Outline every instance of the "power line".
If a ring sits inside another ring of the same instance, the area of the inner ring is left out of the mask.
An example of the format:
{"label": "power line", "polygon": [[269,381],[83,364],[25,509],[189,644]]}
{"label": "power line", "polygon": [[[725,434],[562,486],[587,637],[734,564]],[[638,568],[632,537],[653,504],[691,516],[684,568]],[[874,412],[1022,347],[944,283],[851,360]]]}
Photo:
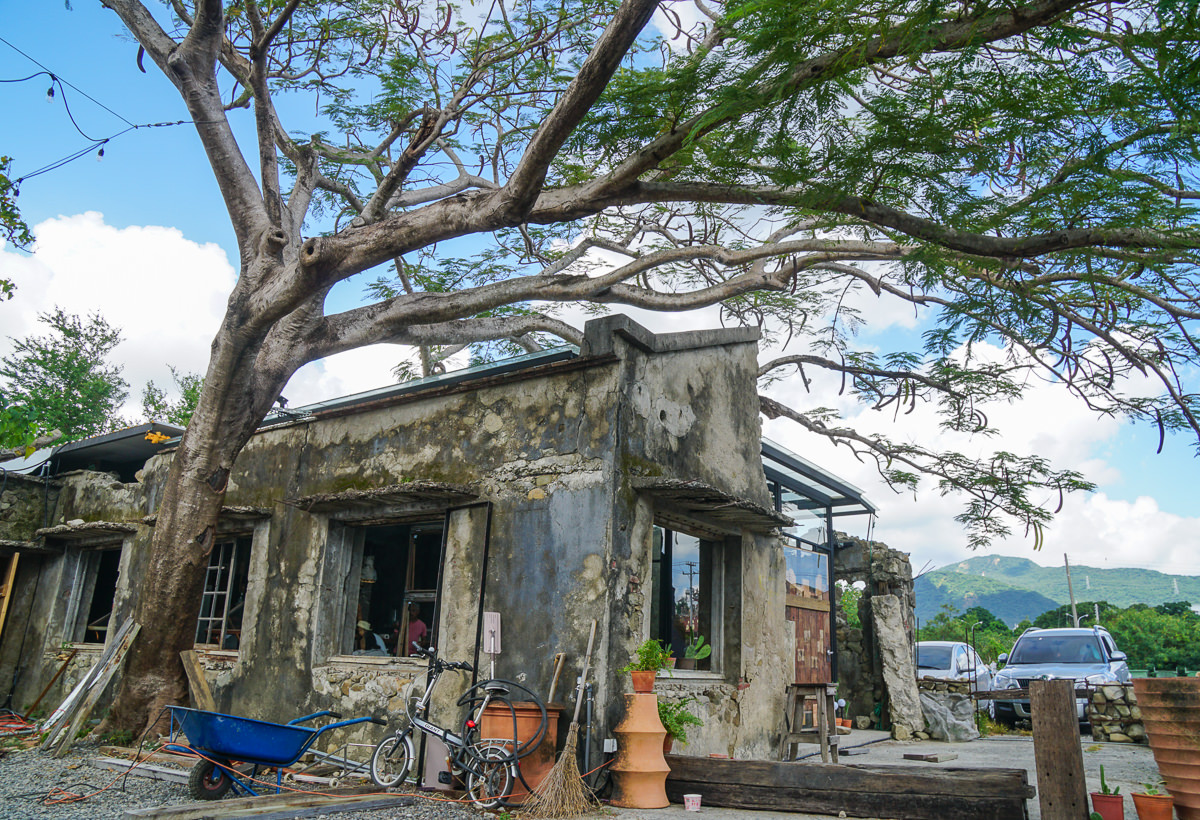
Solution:
{"label": "power line", "polygon": [[[62,167],[97,149],[97,158],[102,159],[104,155],[104,146],[112,140],[130,131],[143,128],[169,127],[177,125],[192,124],[191,120],[138,124],[134,123],[66,80],[1,36],[0,41],[39,67],[43,71],[18,79],[4,79],[0,81],[6,83],[25,82],[44,75],[50,77],[51,85],[47,93],[48,100],[53,100],[55,88],[61,89],[61,97],[64,108],[72,125],[80,135],[89,140],[91,144],[68,155],[13,180],[14,195],[19,195],[19,186],[21,182]],[[130,126],[107,137],[97,138],[85,133],[76,120],[67,99],[65,87],[73,89],[104,110]]]}
{"label": "power line", "polygon": [[50,69],[2,37],[0,37],[0,41],[35,64],[60,82],[70,87],[84,96],[103,109],[132,127],[137,127],[134,123],[127,119],[66,80],[62,80],[60,75]]}

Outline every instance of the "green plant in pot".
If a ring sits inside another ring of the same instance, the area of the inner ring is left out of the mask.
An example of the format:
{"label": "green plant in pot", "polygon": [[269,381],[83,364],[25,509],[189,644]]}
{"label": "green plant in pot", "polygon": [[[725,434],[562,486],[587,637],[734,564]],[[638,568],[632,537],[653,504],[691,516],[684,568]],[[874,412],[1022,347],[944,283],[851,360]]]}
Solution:
{"label": "green plant in pot", "polygon": [[673,741],[677,741],[682,744],[687,744],[687,726],[694,726],[699,727],[704,725],[703,721],[697,716],[688,711],[686,707],[697,698],[689,697],[674,703],[659,699],[658,705],[659,718],[667,732],[664,742],[664,753],[669,752]]}
{"label": "green plant in pot", "polygon": [[1143,792],[1134,792],[1132,796],[1139,820],[1172,820],[1174,809],[1174,802],[1172,796],[1161,791],[1163,783],[1143,783]]}
{"label": "green plant in pot", "polygon": [[634,658],[624,667],[619,671],[632,673],[634,692],[644,694],[652,691],[654,680],[658,671],[667,666],[668,660],[671,656],[671,649],[655,639],[649,639],[637,647],[634,653]]}
{"label": "green plant in pot", "polygon": [[1104,820],[1124,820],[1124,806],[1123,799],[1119,793],[1119,787],[1110,789],[1105,778],[1104,766],[1100,766],[1100,791],[1091,793],[1093,813],[1097,814]]}
{"label": "green plant in pot", "polygon": [[677,668],[682,669],[696,669],[698,661],[706,659],[711,655],[712,651],[711,645],[706,644],[704,636],[696,634],[695,638],[688,642],[685,647],[684,658],[680,659],[677,664]]}

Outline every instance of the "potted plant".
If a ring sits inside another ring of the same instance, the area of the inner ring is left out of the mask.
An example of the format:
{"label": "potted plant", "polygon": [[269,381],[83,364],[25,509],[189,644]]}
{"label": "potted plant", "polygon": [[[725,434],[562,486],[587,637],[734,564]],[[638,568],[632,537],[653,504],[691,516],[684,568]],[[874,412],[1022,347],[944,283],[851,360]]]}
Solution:
{"label": "potted plant", "polygon": [[686,710],[687,704],[697,699],[690,697],[674,703],[668,702],[660,699],[658,703],[659,718],[667,732],[664,742],[664,754],[669,753],[673,742],[677,740],[682,744],[687,744],[687,726],[703,726],[703,720]]}
{"label": "potted plant", "polygon": [[1162,791],[1161,784],[1143,783],[1144,792],[1136,792],[1132,794],[1133,799],[1139,820],[1171,820],[1173,813],[1173,798]]}
{"label": "potted plant", "polygon": [[712,649],[711,645],[706,645],[704,636],[698,634],[694,639],[687,643],[685,647],[684,658],[680,659],[677,664],[677,668],[682,670],[695,669],[698,661],[708,658],[711,655]]}
{"label": "potted plant", "polygon": [[635,693],[644,694],[652,692],[655,678],[658,671],[667,665],[667,661],[671,656],[671,650],[656,639],[649,639],[636,648],[634,659],[619,671],[624,672],[630,672],[633,680],[633,688]]}
{"label": "potted plant", "polygon": [[1106,782],[1103,764],[1100,768],[1100,780],[1101,790],[1097,792],[1092,792],[1091,797],[1094,813],[1098,814],[1103,820],[1124,820],[1124,808],[1123,799],[1119,793],[1119,787],[1111,790]]}

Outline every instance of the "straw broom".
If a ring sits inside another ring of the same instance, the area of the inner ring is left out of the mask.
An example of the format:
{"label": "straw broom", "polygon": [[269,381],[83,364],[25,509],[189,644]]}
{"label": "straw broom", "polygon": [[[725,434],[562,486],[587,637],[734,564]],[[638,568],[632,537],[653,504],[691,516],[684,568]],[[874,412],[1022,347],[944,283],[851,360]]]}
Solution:
{"label": "straw broom", "polygon": [[536,789],[526,805],[528,816],[538,818],[563,818],[578,817],[600,808],[599,802],[583,782],[578,766],[576,751],[580,712],[598,622],[592,620],[591,627],[583,671],[577,687],[577,700],[573,719],[569,728],[563,751],[554,765]]}

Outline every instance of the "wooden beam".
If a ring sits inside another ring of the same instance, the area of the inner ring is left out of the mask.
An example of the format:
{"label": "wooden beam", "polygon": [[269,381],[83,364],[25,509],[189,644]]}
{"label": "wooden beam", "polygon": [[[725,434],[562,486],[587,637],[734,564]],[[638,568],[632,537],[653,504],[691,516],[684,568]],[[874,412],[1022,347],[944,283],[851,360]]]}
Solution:
{"label": "wooden beam", "polygon": [[91,758],[87,763],[92,767],[170,783],[186,784],[189,779],[189,771],[150,764],[143,762],[131,768],[132,761],[109,757]]}
{"label": "wooden beam", "polygon": [[212,712],[216,711],[215,701],[197,654],[193,649],[181,651],[180,656],[187,676],[191,701],[193,708],[204,711]]}
{"label": "wooden beam", "polygon": [[1057,680],[1035,680],[1030,682],[1030,710],[1032,718],[1034,748],[1042,820],[1078,820],[1088,815],[1086,787],[1073,680],[1067,679]]}
{"label": "wooden beam", "polygon": [[809,813],[838,815],[842,811],[848,817],[886,817],[898,820],[1016,820],[1027,817],[1025,801],[1034,794],[1024,769],[938,768],[906,766],[875,766],[723,760],[667,755],[671,770],[666,783],[668,797],[674,802],[682,802],[683,793],[701,793],[703,805],[753,810],[797,811],[799,806]]}
{"label": "wooden beam", "polygon": [[55,758],[65,756],[102,695],[108,683],[121,665],[132,643],[140,629],[140,625],[128,620],[117,635],[124,637],[107,648],[99,664],[100,670],[75,712],[66,729],[62,731],[54,753]]}
{"label": "wooden beam", "polygon": [[165,820],[231,820],[235,818],[254,818],[258,820],[283,820],[287,818],[316,816],[346,812],[412,806],[419,799],[408,795],[375,794],[347,796],[321,796],[293,794],[268,795],[259,797],[227,799],[202,805],[193,804],[160,806],[126,811],[123,820],[142,820],[146,818],[161,818]]}

